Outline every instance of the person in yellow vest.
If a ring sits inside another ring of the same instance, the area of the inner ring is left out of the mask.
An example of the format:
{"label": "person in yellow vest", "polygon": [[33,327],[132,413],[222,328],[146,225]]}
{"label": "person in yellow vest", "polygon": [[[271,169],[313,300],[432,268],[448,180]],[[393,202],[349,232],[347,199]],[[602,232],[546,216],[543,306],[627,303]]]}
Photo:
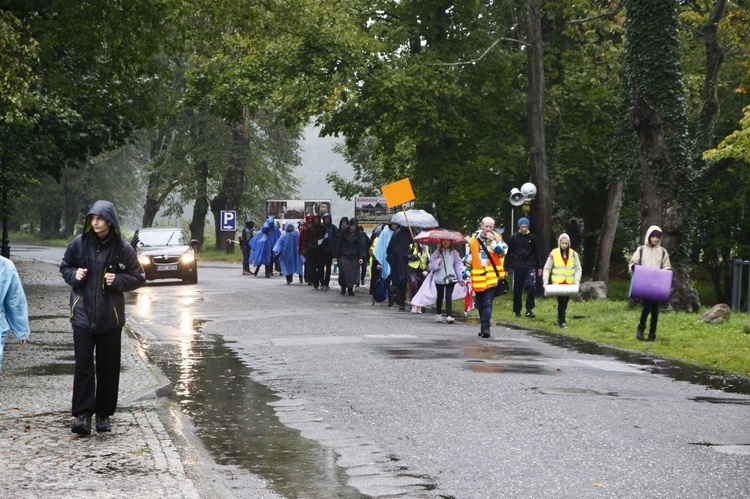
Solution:
{"label": "person in yellow vest", "polygon": [[[580,284],[582,273],[582,269],[579,256],[570,246],[570,238],[565,232],[558,237],[558,248],[553,249],[549,255],[543,270],[543,281],[546,286],[550,281],[554,284]],[[566,316],[566,312],[570,296],[557,296],[558,308],[558,312],[557,325],[561,328],[567,328]]]}
{"label": "person in yellow vest", "polygon": [[469,241],[469,250],[464,259],[464,263],[467,269],[464,276],[467,283],[471,281],[472,287],[475,294],[475,304],[480,316],[480,328],[479,337],[490,338],[490,321],[492,316],[493,302],[496,295],[496,288],[500,280],[505,278],[505,272],[503,259],[508,247],[500,235],[495,232],[495,221],[490,216],[482,219],[480,228]]}
{"label": "person in yellow vest", "polygon": [[[417,294],[428,273],[427,269],[429,262],[429,254],[421,244],[414,242],[411,246],[411,257],[408,264],[409,268],[408,284],[411,298],[412,300]],[[419,314],[423,313],[422,307],[412,305],[411,309],[411,313],[415,313]]]}

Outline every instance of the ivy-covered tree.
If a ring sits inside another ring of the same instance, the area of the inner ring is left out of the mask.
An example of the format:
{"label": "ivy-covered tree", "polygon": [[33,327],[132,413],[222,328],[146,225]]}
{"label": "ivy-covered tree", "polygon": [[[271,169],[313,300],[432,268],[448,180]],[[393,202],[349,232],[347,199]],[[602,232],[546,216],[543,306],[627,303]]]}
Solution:
{"label": "ivy-covered tree", "polygon": [[633,122],[638,140],[638,162],[641,173],[641,235],[652,225],[659,225],[663,231],[663,243],[670,251],[674,272],[673,291],[669,302],[676,310],[695,311],[701,306],[698,297],[690,282],[691,235],[694,228],[694,201],[697,197],[697,176],[692,166],[688,145],[686,114],[682,82],[679,66],[677,1],[654,2],[650,0],[625,0],[626,12],[626,59],[625,84],[633,94]]}

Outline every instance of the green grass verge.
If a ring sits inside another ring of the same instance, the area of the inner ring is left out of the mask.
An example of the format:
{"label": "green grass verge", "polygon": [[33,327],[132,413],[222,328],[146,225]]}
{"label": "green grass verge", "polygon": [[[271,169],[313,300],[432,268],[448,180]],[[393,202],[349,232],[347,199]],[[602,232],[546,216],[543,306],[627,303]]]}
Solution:
{"label": "green grass verge", "polygon": [[495,300],[493,318],[498,321],[516,323],[521,327],[554,333],[671,359],[675,359],[703,367],[750,377],[750,335],[744,332],[746,324],[750,323],[750,314],[732,312],[729,321],[717,324],[708,324],[701,321],[700,316],[706,311],[705,307],[695,314],[667,312],[660,312],[656,342],[644,342],[636,339],[636,328],[640,319],[641,307],[630,308],[626,300],[595,300],[577,303],[571,300],[567,312],[568,329],[561,329],[556,325],[557,313],[557,299],[536,299],[535,319],[515,318],[512,312],[512,296],[506,295]]}

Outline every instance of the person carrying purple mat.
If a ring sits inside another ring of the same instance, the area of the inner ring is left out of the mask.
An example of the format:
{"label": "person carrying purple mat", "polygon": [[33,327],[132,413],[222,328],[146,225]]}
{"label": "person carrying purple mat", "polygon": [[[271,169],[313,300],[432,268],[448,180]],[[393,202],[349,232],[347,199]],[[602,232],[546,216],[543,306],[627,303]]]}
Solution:
{"label": "person carrying purple mat", "polygon": [[[629,269],[631,274],[634,272],[636,264],[651,268],[671,270],[671,263],[667,250],[660,245],[662,233],[660,227],[653,225],[647,231],[645,237],[645,244],[636,249],[631,257]],[[660,303],[657,301],[643,300],[643,309],[637,329],[637,340],[645,340],[644,336],[647,320],[650,313],[651,317],[648,341],[655,341],[659,310]]]}

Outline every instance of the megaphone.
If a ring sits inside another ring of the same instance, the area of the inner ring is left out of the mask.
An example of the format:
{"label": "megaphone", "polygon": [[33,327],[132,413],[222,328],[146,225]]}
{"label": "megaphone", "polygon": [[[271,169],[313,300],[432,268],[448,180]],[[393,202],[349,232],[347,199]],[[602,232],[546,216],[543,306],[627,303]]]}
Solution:
{"label": "megaphone", "polygon": [[513,188],[511,191],[509,201],[514,206],[519,206],[523,204],[525,200],[525,195],[517,188]]}
{"label": "megaphone", "polygon": [[525,200],[534,200],[538,189],[536,187],[532,182],[528,182],[523,184],[520,190],[522,194],[525,198]]}

